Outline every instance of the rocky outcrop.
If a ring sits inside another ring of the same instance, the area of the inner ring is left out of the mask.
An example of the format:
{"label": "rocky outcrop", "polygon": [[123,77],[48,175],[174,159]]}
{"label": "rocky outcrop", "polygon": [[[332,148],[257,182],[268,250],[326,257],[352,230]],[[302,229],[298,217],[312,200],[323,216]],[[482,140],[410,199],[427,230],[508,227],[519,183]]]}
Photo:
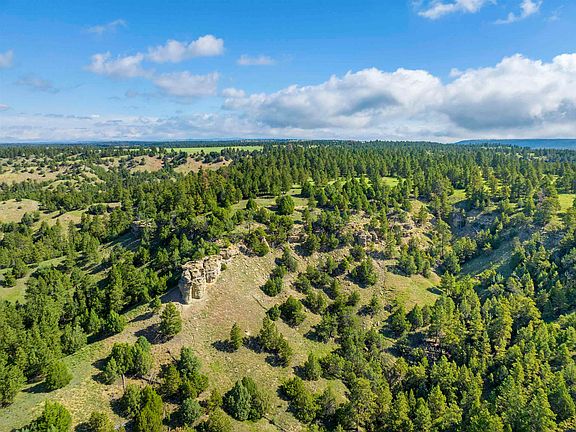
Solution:
{"label": "rocky outcrop", "polygon": [[137,236],[141,235],[145,229],[152,230],[155,228],[155,224],[153,220],[135,220],[131,225],[131,229],[133,234]]}
{"label": "rocky outcrop", "polygon": [[215,282],[220,275],[222,270],[222,264],[231,261],[233,257],[237,255],[240,251],[235,247],[231,247],[221,251],[220,255],[212,255],[201,259],[188,262],[182,266],[182,274],[178,284],[184,303],[189,304],[195,299],[202,299],[206,294],[207,287]]}
{"label": "rocky outcrop", "polygon": [[372,243],[378,242],[378,238],[377,234],[373,232],[362,231],[355,233],[355,242],[359,245],[365,247]]}

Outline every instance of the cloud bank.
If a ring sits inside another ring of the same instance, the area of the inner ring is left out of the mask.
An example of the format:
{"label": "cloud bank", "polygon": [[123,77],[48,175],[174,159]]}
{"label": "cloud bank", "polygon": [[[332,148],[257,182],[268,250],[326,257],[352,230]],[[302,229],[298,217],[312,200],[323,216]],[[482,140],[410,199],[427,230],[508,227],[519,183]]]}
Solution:
{"label": "cloud bank", "polygon": [[[46,123],[45,119],[20,115],[11,110],[2,113],[2,140],[7,141],[10,136],[32,139],[168,139],[204,137],[273,137],[387,139],[425,139],[445,141],[469,138],[511,138],[576,137],[576,53],[558,55],[549,62],[518,55],[504,58],[497,65],[459,71],[445,81],[425,70],[402,69],[387,71],[371,68],[330,77],[325,82],[314,85],[294,85],[269,93],[248,93],[242,89],[228,88],[221,91],[222,109],[215,112],[198,112],[170,117],[111,117],[106,120],[78,119]],[[180,97],[194,97],[217,94],[218,74],[195,76],[187,72],[155,74],[150,78],[153,84],[164,92]]]}

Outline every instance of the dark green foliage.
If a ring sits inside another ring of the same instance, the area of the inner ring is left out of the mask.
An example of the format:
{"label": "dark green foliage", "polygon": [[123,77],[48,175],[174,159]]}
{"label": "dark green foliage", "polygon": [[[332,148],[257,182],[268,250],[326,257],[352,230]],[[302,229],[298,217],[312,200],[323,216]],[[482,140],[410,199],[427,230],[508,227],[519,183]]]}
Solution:
{"label": "dark green foliage", "polygon": [[[382,246],[374,247],[374,260],[398,259],[394,270],[406,275],[444,273],[436,303],[409,311],[394,306],[383,330],[376,296],[359,311],[339,281],[347,275],[351,261],[328,259],[298,275],[294,285],[305,297],[305,307],[320,315],[309,337],[331,342],[330,353],[320,359],[322,374],[347,388],[347,401],[339,408],[329,390],[316,396],[301,380],[285,386],[292,413],[313,430],[442,431],[550,431],[570,428],[574,413],[575,290],[576,213],[570,208],[558,218],[558,194],[576,193],[576,157],[569,151],[525,149],[507,146],[465,146],[424,143],[295,143],[274,145],[247,157],[244,151],[205,155],[206,161],[224,157],[234,162],[218,171],[206,170],[184,176],[170,170],[182,160],[181,153],[142,147],[129,150],[136,154],[162,154],[166,168],[156,173],[131,173],[125,168],[90,167],[102,181],[91,184],[49,186],[44,182],[7,185],[1,192],[2,199],[33,198],[49,211],[87,208],[78,227],[63,228],[60,224],[35,223],[39,215],[25,215],[21,222],[1,225],[0,266],[10,276],[20,276],[43,260],[62,257],[62,267],[37,269],[27,283],[25,301],[18,304],[0,302],[0,403],[9,404],[26,380],[44,376],[52,363],[84,346],[86,335],[104,336],[124,330],[123,312],[163,294],[181,262],[219,253],[219,245],[238,239],[238,224],[247,224],[246,246],[260,256],[285,243],[292,229],[302,231],[304,252],[331,251],[352,244],[348,223],[366,215],[370,220],[366,229],[377,234]],[[178,361],[162,369],[159,391],[175,405],[196,397],[207,388],[207,378],[200,373],[199,361],[190,350],[183,351]],[[302,225],[248,201],[247,210],[234,211],[230,204],[258,196],[279,194],[300,183],[311,207],[302,213]],[[102,375],[112,382],[121,374],[145,374],[150,366],[149,352],[140,341],[137,347],[125,343],[115,347]],[[1,148],[8,160],[23,154],[49,156],[56,163],[71,155],[96,162],[104,155],[130,154],[120,146],[70,148],[42,147]],[[126,415],[138,419],[137,429],[155,430],[163,425],[157,402],[145,403],[141,390],[128,390],[133,407]],[[279,364],[289,364],[292,349],[270,319],[257,337],[261,348],[275,354]],[[359,260],[349,276],[361,285],[369,285],[376,274],[362,248],[354,247],[350,254]],[[137,219],[150,221],[150,227],[137,234],[139,244],[136,254],[123,249],[118,238]],[[228,417],[210,403],[211,415],[199,428],[208,431],[233,430]],[[279,294],[284,273],[295,269],[293,255],[286,249],[272,277],[281,281],[269,292]],[[78,267],[93,266],[107,274],[98,284]],[[404,229],[412,220],[425,229],[425,239]],[[455,189],[466,191],[466,200],[455,205]],[[118,244],[110,254],[100,254],[100,245]],[[381,177],[396,177],[400,184],[391,188]],[[380,331],[398,336],[391,347]],[[415,198],[424,203],[419,211],[410,211]],[[120,202],[121,206],[93,205],[102,202]],[[272,308],[269,317],[279,314],[281,308]],[[503,260],[492,267],[492,257]]]}
{"label": "dark green foliage", "polygon": [[115,343],[106,365],[104,369],[102,377],[105,383],[112,384],[119,375],[130,375],[142,377],[148,374],[153,364],[153,358],[151,352],[151,344],[141,335],[133,345],[126,343]]}
{"label": "dark green foliage", "polygon": [[365,250],[362,246],[358,245],[354,245],[350,250],[350,253],[353,259],[358,262],[363,260],[366,258],[366,254]]}
{"label": "dark green foliage", "polygon": [[110,419],[105,413],[101,412],[93,412],[90,417],[87,423],[86,428],[87,432],[113,432],[115,429]]}
{"label": "dark green foliage", "polygon": [[287,271],[291,272],[295,272],[297,269],[298,263],[295,257],[292,253],[289,247],[284,247],[282,256],[281,256],[280,260],[279,260],[281,264]]}
{"label": "dark green foliage", "polygon": [[13,271],[9,270],[4,273],[4,277],[3,284],[6,287],[14,287],[16,284],[16,278]]}
{"label": "dark green foliage", "polygon": [[281,317],[287,324],[293,327],[297,326],[303,322],[306,316],[304,309],[301,302],[297,299],[291,296],[284,302],[280,305]]}
{"label": "dark green foliage", "polygon": [[314,396],[306,387],[301,379],[297,377],[282,383],[281,390],[290,402],[289,408],[296,418],[305,423],[309,423],[313,421],[317,414],[318,410],[318,405]]}
{"label": "dark green foliage", "polygon": [[302,246],[303,246],[304,250],[310,255],[319,250],[320,248],[320,239],[315,234],[311,233],[307,237],[305,241]]}
{"label": "dark green foliage", "polygon": [[159,326],[159,331],[161,335],[165,338],[170,338],[174,336],[180,332],[182,328],[182,321],[181,316],[179,311],[174,303],[171,302],[166,304],[160,316],[161,320]]}
{"label": "dark green foliage", "polygon": [[163,429],[162,420],[163,422],[163,413],[164,409],[162,400],[152,387],[146,385],[141,392],[140,408],[134,417],[134,425],[133,430],[136,432],[161,432]]}
{"label": "dark green foliage", "polygon": [[382,308],[382,306],[379,297],[375,292],[371,297],[370,301],[366,307],[366,311],[369,315],[374,316],[380,312]]}
{"label": "dark green foliage", "polygon": [[267,295],[272,297],[278,295],[282,290],[283,281],[281,277],[271,277],[262,287],[262,291]]}
{"label": "dark green foliage", "polygon": [[0,358],[0,406],[8,405],[13,402],[15,395],[21,390],[25,383],[25,377],[23,371],[16,365],[9,365],[5,363],[4,359]]}
{"label": "dark green foliage", "polygon": [[77,324],[76,325],[68,324],[64,329],[62,336],[62,346],[63,352],[67,354],[71,354],[77,351],[86,345],[87,341],[87,336],[81,326]]}
{"label": "dark green foliage", "polygon": [[50,365],[48,369],[47,374],[45,381],[46,387],[51,391],[59,389],[67,385],[72,379],[72,375],[67,366],[63,362],[59,361],[55,361]]}
{"label": "dark green foliage", "polygon": [[149,306],[150,310],[153,314],[157,314],[160,312],[162,303],[161,302],[160,298],[157,296],[150,301],[150,302]]}
{"label": "dark green foliage", "polygon": [[191,398],[187,398],[181,403],[179,410],[179,415],[182,421],[186,425],[193,425],[196,421],[202,414],[202,409],[200,405],[196,400]]}
{"label": "dark green foliage", "polygon": [[411,325],[412,329],[412,330],[416,330],[424,325],[424,320],[422,310],[419,305],[415,305],[412,310],[408,313],[407,318]]}
{"label": "dark green foliage", "polygon": [[222,410],[223,409],[218,408],[211,413],[208,418],[201,426],[199,429],[203,432],[232,432],[233,428],[232,423],[230,419]]}
{"label": "dark green foliage", "polygon": [[66,408],[62,405],[60,403],[47,400],[45,403],[44,408],[41,415],[28,426],[26,430],[33,432],[68,432],[71,430],[72,420],[71,416]]}
{"label": "dark green foliage", "polygon": [[288,366],[293,355],[293,351],[288,342],[278,330],[275,324],[266,316],[263,320],[263,324],[258,336],[258,342],[262,350],[276,353],[279,361],[282,366]]}
{"label": "dark green foliage", "polygon": [[291,215],[294,211],[295,204],[293,198],[289,195],[282,195],[276,199],[277,213],[280,215]]}
{"label": "dark green foliage", "polygon": [[182,380],[178,368],[173,364],[169,364],[164,367],[162,371],[161,378],[160,392],[168,398],[172,398],[178,395],[178,392],[182,384]]}
{"label": "dark green foliage", "polygon": [[279,319],[280,317],[281,312],[279,306],[277,305],[273,305],[267,312],[267,316],[271,319],[269,320],[275,321]]}
{"label": "dark green foliage", "polygon": [[252,252],[258,256],[265,256],[270,250],[268,243],[267,243],[265,234],[260,227],[251,233],[246,237],[246,241],[247,245],[252,251]]}
{"label": "dark green foliage", "polygon": [[230,346],[235,350],[237,350],[242,346],[243,342],[243,336],[242,331],[236,322],[234,324],[231,329],[230,334]]}
{"label": "dark green foliage", "polygon": [[268,403],[267,399],[251,378],[246,377],[239,381],[225,394],[223,403],[226,410],[231,416],[240,421],[249,420],[258,420],[265,414],[268,409]]}
{"label": "dark green foliage", "polygon": [[403,305],[398,305],[395,309],[389,318],[389,324],[390,328],[394,335],[398,337],[403,336],[406,332],[410,330],[411,325],[406,316],[405,309]]}
{"label": "dark green foliage", "polygon": [[372,260],[368,258],[364,260],[356,267],[351,271],[351,276],[355,282],[362,286],[370,286],[375,284],[377,280],[377,274],[376,274]]}
{"label": "dark green foliage", "polygon": [[106,333],[110,335],[116,334],[122,332],[126,326],[126,322],[125,318],[113,310],[112,310],[106,319],[103,326]]}
{"label": "dark green foliage", "polygon": [[322,373],[322,369],[320,363],[318,359],[314,353],[309,353],[307,359],[302,368],[303,376],[305,379],[314,381],[319,379]]}
{"label": "dark green foliage", "polygon": [[129,418],[133,418],[137,415],[141,408],[142,402],[142,392],[141,388],[134,384],[128,384],[125,390],[123,395],[120,400],[120,405],[122,412],[124,416]]}

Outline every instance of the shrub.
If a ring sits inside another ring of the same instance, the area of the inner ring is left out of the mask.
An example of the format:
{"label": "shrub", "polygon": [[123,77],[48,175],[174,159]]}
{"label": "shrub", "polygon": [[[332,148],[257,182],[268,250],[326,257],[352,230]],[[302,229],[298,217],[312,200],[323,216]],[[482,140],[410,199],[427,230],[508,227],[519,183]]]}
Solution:
{"label": "shrub", "polygon": [[186,398],[182,403],[180,407],[179,414],[182,421],[185,425],[191,426],[202,414],[202,409],[200,405],[196,400],[191,398]]}
{"label": "shrub", "polygon": [[47,388],[51,391],[61,388],[67,385],[72,379],[72,375],[67,366],[63,362],[59,361],[55,361],[49,366],[47,374],[45,381]]}
{"label": "shrub", "polygon": [[297,299],[291,296],[280,306],[281,316],[284,321],[288,324],[293,327],[297,326],[302,323],[306,315],[303,309],[302,303]]}
{"label": "shrub", "polygon": [[203,432],[232,432],[233,430],[232,423],[230,419],[224,412],[222,409],[219,408],[212,412],[206,421],[201,425],[200,430]]}
{"label": "shrub", "polygon": [[282,285],[283,281],[282,278],[278,277],[271,277],[262,287],[262,291],[267,295],[272,297],[278,295],[282,290]]}
{"label": "shrub", "polygon": [[87,423],[86,428],[86,432],[112,432],[115,430],[113,425],[111,421],[105,413],[101,412],[93,412],[90,417]]}

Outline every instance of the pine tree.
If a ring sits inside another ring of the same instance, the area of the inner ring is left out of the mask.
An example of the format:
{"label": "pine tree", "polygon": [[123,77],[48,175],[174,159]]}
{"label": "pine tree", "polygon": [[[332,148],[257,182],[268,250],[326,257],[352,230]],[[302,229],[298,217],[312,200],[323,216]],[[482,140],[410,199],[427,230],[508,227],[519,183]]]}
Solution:
{"label": "pine tree", "polygon": [[305,379],[313,381],[317,380],[321,377],[322,369],[320,363],[318,359],[314,353],[309,353],[306,361],[303,366],[303,374]]}
{"label": "pine tree", "polygon": [[61,388],[67,385],[72,379],[72,375],[67,366],[63,362],[59,361],[55,361],[49,366],[47,375],[45,381],[47,388],[51,391]]}
{"label": "pine tree", "polygon": [[230,345],[235,351],[237,350],[242,346],[243,342],[243,337],[242,332],[240,328],[237,323],[234,323],[234,324],[231,329],[230,336]]}
{"label": "pine tree", "polygon": [[161,320],[159,326],[159,330],[161,334],[164,338],[170,338],[174,336],[180,332],[182,328],[182,321],[180,313],[176,307],[174,303],[168,303],[164,308],[161,314]]}

